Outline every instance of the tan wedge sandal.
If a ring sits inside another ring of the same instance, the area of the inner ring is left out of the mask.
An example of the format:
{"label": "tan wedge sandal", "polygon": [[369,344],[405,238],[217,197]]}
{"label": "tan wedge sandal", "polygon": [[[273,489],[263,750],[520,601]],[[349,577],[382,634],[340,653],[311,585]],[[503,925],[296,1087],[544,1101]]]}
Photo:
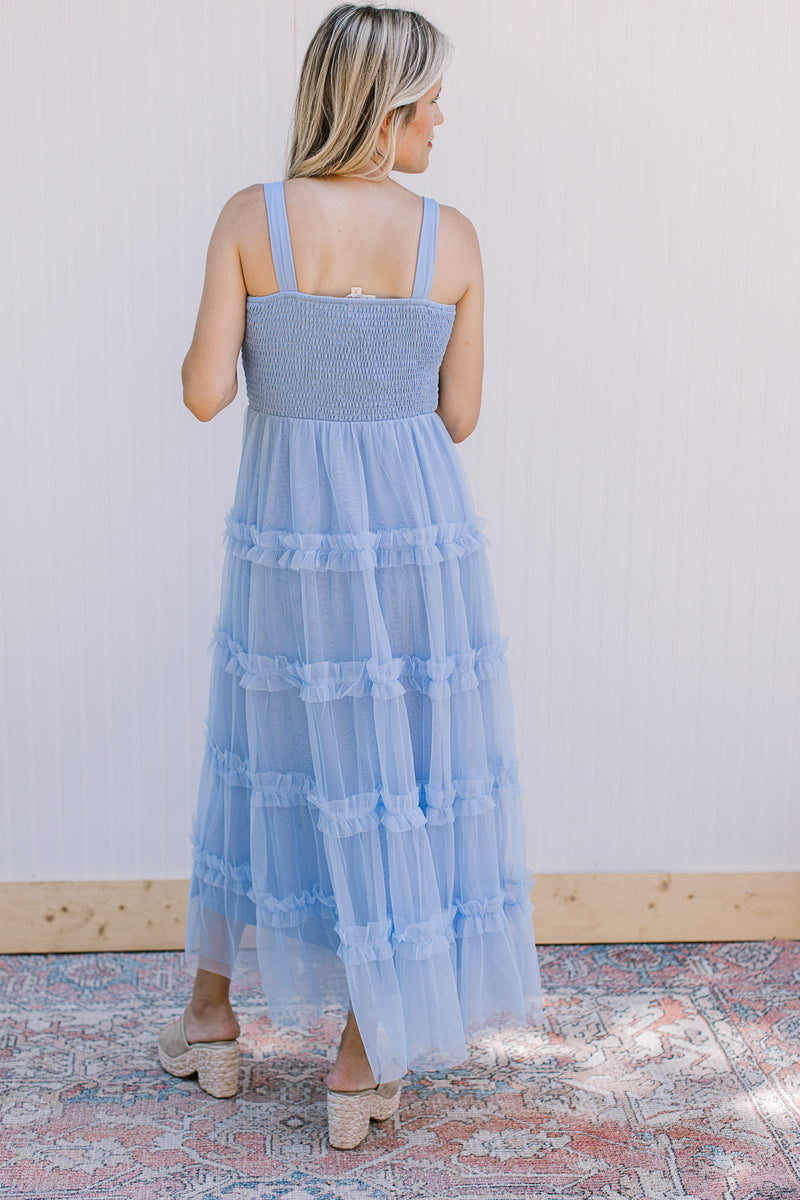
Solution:
{"label": "tan wedge sandal", "polygon": [[397,1112],[402,1084],[402,1078],[370,1088],[351,1092],[340,1092],[327,1088],[327,1109],[329,1144],[332,1148],[347,1150],[357,1147],[368,1132],[370,1119],[384,1120]]}
{"label": "tan wedge sandal", "polygon": [[199,1086],[215,1098],[230,1098],[237,1093],[239,1085],[240,1046],[238,1040],[210,1042],[187,1043],[183,1013],[180,1018],[162,1030],[158,1040],[158,1053],[161,1066],[173,1076],[186,1077],[197,1072]]}

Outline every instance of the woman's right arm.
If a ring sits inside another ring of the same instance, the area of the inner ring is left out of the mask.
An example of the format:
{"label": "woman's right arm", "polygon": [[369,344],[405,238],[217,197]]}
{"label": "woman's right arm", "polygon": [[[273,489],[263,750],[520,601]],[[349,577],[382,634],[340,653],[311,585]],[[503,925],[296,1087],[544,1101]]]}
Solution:
{"label": "woman's right arm", "polygon": [[448,260],[458,272],[459,286],[465,285],[463,292],[456,304],[456,313],[449,342],[441,363],[439,375],[439,401],[437,410],[454,442],[463,441],[475,429],[480,411],[484,363],[483,329],[484,285],[480,248],[476,231],[469,219],[455,209],[448,209]]}
{"label": "woman's right arm", "polygon": [[232,402],[238,392],[237,365],[245,330],[247,292],[242,273],[237,237],[247,199],[243,190],[237,193],[227,201],[220,213],[211,237],[207,254],[204,285],[192,343],[183,362],[181,371],[184,403],[197,419],[203,422],[209,421]]}

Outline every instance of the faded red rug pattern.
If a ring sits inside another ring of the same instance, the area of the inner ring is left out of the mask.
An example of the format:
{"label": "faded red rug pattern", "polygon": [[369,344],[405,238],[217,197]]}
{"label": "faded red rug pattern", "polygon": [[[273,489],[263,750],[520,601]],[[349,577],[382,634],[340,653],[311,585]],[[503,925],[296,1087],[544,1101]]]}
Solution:
{"label": "faded red rug pattern", "polygon": [[500,1200],[576,1198],[583,1200],[800,1200],[800,942],[773,942],[539,947],[547,1025],[473,1042],[469,1061],[457,1071],[408,1075],[397,1120],[372,1124],[367,1140],[354,1152],[331,1151],[327,1146],[322,1078],[334,1056],[344,1014],[332,1011],[309,1033],[271,1026],[257,988],[231,992],[243,1028],[244,1068],[241,1093],[233,1100],[213,1100],[193,1080],[177,1080],[161,1070],[155,1052],[155,1035],[186,1003],[191,985],[176,953],[0,957],[0,1196],[24,1200],[171,1200],[177,1196],[219,1200],[439,1200]]}

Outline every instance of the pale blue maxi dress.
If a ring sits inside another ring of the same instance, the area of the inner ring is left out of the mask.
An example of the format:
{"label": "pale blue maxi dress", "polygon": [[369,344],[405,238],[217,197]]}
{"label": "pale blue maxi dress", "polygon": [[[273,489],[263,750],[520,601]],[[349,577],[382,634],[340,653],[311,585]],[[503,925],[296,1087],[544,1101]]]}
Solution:
{"label": "pale blue maxi dress", "polygon": [[499,1025],[539,1024],[543,1017],[520,786],[508,668],[482,528],[458,453],[438,412],[438,372],[452,329],[456,306],[430,300],[439,220],[438,203],[425,197],[413,295],[407,298],[327,297],[297,290],[282,180],[263,185],[278,293],[248,297],[242,355],[248,398],[238,479],[226,526],[220,610],[214,629],[205,753],[192,835],[193,859],[184,961],[235,978],[256,966],[274,1022],[305,1025],[330,1006],[352,1007],[378,1083],[412,1070],[445,1069],[465,1061],[469,1036]]}

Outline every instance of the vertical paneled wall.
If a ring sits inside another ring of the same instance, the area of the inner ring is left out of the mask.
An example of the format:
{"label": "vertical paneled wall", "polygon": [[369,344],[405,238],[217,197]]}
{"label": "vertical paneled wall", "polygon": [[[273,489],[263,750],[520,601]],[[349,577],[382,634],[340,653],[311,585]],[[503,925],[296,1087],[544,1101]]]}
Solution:
{"label": "vertical paneled wall", "polygon": [[[420,6],[457,44],[441,97],[445,118],[427,175],[396,180],[466,212],[480,233],[487,285],[485,402],[477,432],[460,447],[486,527],[512,672],[533,869],[543,872],[791,869],[799,866],[800,458],[798,337],[800,168],[795,150],[800,94],[800,7],[789,0],[513,0],[435,0]],[[309,0],[3,0],[0,35],[2,433],[0,437],[0,874],[5,880],[184,876],[188,869],[188,831],[199,775],[208,675],[206,648],[218,599],[224,514],[232,499],[245,396],[205,426],[181,407],[180,365],[192,335],[210,233],[223,202],[243,185],[281,176],[294,86],[305,44],[330,4]]]}

